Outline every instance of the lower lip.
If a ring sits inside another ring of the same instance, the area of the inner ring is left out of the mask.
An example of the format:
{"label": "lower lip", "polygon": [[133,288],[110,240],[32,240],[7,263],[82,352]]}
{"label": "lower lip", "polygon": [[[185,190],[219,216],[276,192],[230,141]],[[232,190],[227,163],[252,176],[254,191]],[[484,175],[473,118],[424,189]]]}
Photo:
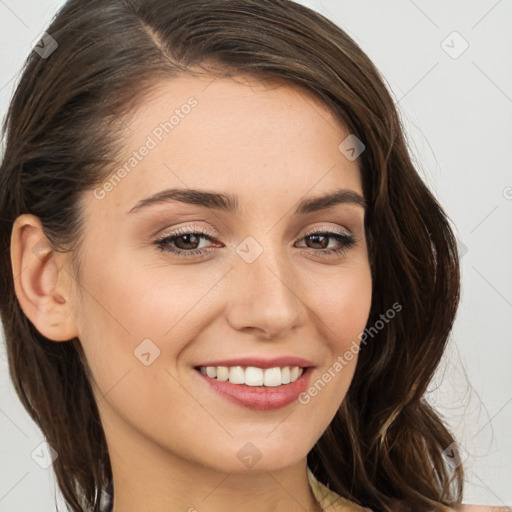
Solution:
{"label": "lower lip", "polygon": [[228,381],[220,381],[209,377],[202,374],[196,370],[194,370],[204,381],[212,389],[230,401],[245,407],[257,410],[272,410],[284,407],[296,401],[301,393],[305,391],[313,367],[309,367],[304,369],[302,374],[295,382],[274,387],[260,386],[250,386],[243,384],[233,384]]}

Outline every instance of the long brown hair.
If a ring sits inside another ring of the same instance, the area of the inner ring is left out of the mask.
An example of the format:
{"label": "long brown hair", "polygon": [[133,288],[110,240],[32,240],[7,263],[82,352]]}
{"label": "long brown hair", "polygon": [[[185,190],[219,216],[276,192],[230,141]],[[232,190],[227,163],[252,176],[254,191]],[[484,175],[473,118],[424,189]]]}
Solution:
{"label": "long brown hair", "polygon": [[320,14],[287,0],[68,0],[46,31],[59,45],[49,56],[33,51],[27,59],[4,124],[5,151],[0,170],[0,258],[1,313],[6,337],[10,374],[23,405],[59,455],[53,466],[61,492],[72,511],[98,510],[99,494],[113,480],[104,432],[86,372],[78,338],[59,344],[44,338],[22,312],[15,293],[9,251],[10,235],[14,220],[24,212],[38,216],[55,250],[73,252],[74,263],[79,261],[83,224],[78,200],[108,177],[124,135],[119,122],[140,104],[155,83],[201,66],[214,76],[248,75],[296,85],[323,101],[349,133],[355,134],[367,147],[359,159],[365,199],[368,204],[365,225],[373,283],[373,298],[368,325],[374,325],[393,302],[401,304],[403,310],[362,348],[353,380],[343,403],[327,430],[308,455],[308,464],[317,478],[331,489],[353,501],[377,511],[440,511],[460,503],[462,497],[463,467],[451,468],[442,453],[455,440],[423,396],[444,351],[458,306],[460,281],[457,245],[445,212],[420,178],[411,161],[393,101],[373,63],[344,31]]}

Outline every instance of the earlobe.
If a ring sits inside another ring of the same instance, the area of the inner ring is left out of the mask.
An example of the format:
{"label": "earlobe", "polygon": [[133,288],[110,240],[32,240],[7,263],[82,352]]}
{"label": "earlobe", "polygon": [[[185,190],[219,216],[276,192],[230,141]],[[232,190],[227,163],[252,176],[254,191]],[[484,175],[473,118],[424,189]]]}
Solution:
{"label": "earlobe", "polygon": [[65,255],[52,250],[52,246],[42,230],[42,225],[38,217],[30,214],[23,214],[17,218],[13,226],[11,238],[11,258],[16,296],[24,313],[42,335],[53,341],[66,341],[78,336],[74,314],[71,305],[71,288],[72,280],[64,265]]}

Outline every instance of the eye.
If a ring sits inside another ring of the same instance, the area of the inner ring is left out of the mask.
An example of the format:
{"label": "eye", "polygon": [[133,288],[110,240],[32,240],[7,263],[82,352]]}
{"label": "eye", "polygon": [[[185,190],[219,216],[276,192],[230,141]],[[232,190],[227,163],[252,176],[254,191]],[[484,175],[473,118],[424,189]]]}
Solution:
{"label": "eye", "polygon": [[[189,228],[180,228],[174,232],[164,236],[156,241],[155,244],[161,251],[169,252],[178,255],[186,257],[200,255],[204,254],[208,251],[203,248],[197,249],[201,239],[212,241],[214,239],[208,233],[198,230],[193,230]],[[174,245],[178,248],[173,248]]]}
{"label": "eye", "polygon": [[[190,228],[181,228],[153,242],[159,250],[171,253],[182,257],[186,257],[204,255],[211,251],[213,247],[201,247],[201,240],[206,240],[211,242],[215,240],[210,234],[199,230],[194,230]],[[301,240],[309,241],[313,246],[306,244],[306,248],[312,249],[314,253],[318,253],[324,255],[335,255],[346,251],[353,246],[357,242],[353,235],[346,232],[330,231],[322,230],[324,231],[315,231],[307,233]],[[332,239],[337,243],[337,247],[333,248],[328,247]]]}
{"label": "eye", "polygon": [[[336,255],[346,251],[356,244],[356,240],[354,236],[346,232],[328,231],[315,231],[307,233],[302,240],[309,240],[318,247],[312,247],[315,251],[317,253],[328,255]],[[330,239],[331,241],[333,238],[339,245],[335,248],[328,248]]]}

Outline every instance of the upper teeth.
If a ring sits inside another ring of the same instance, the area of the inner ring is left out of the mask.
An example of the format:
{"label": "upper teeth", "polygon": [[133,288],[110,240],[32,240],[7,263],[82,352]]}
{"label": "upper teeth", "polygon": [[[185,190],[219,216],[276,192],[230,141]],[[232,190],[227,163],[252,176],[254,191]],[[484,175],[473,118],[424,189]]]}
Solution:
{"label": "upper teeth", "polygon": [[254,367],[248,367],[236,366],[232,367],[218,366],[203,366],[199,368],[201,373],[211,378],[215,378],[220,381],[228,381],[234,384],[245,384],[249,386],[267,386],[274,387],[293,382],[299,378],[303,373],[303,369],[297,366],[291,367],[277,367],[265,369]]}

